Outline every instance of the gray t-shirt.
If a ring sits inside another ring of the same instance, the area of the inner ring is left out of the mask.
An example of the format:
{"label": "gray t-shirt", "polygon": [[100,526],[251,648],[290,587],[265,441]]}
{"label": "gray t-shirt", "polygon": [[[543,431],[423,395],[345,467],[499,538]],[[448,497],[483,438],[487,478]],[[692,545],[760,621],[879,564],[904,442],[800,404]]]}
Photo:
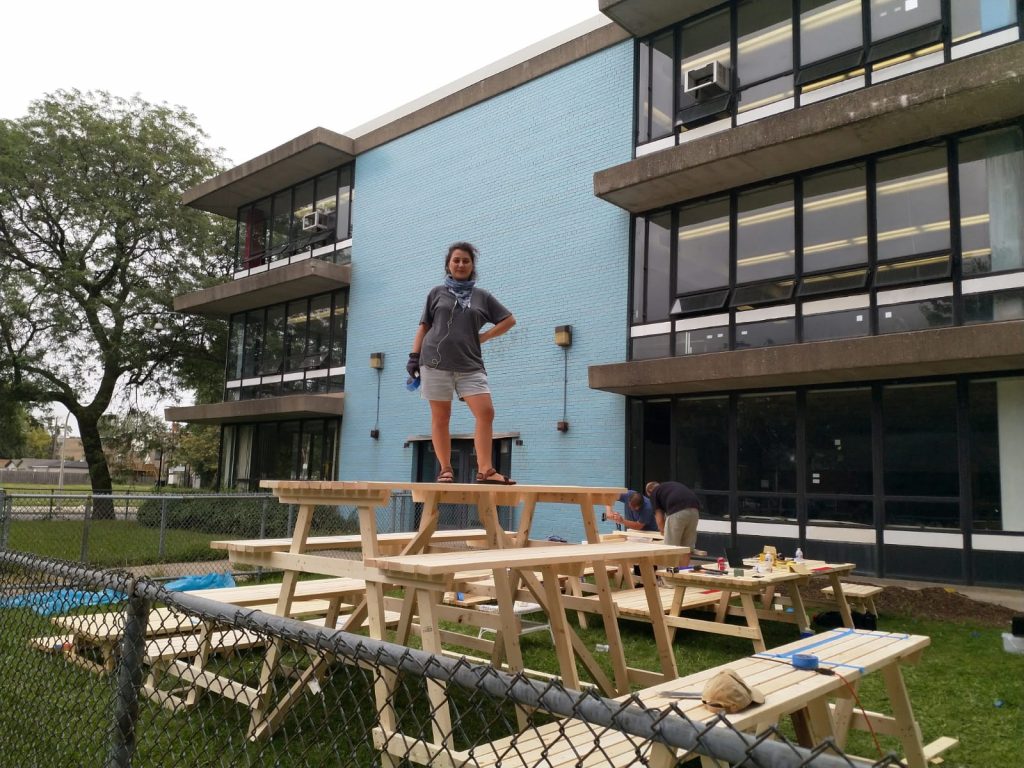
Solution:
{"label": "gray t-shirt", "polygon": [[479,340],[480,329],[487,323],[496,324],[512,314],[494,296],[484,289],[474,287],[471,298],[470,307],[467,311],[457,304],[453,295],[442,285],[433,288],[428,295],[420,323],[429,326],[420,351],[420,364],[441,370],[461,372],[485,371]]}

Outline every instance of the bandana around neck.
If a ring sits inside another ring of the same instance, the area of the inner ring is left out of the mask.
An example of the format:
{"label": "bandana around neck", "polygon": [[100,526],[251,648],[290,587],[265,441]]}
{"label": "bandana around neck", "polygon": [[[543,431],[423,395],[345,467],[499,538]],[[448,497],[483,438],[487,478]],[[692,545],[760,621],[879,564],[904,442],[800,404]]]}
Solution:
{"label": "bandana around neck", "polygon": [[462,281],[456,279],[449,274],[445,279],[445,285],[448,291],[456,300],[459,305],[465,310],[469,310],[473,290],[476,281],[473,279]]}

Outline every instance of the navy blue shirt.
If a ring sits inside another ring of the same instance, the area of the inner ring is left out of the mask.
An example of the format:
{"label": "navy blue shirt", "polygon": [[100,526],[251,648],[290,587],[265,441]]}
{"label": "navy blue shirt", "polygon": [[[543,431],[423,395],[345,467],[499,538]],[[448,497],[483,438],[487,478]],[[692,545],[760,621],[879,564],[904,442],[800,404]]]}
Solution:
{"label": "navy blue shirt", "polygon": [[628,499],[635,492],[630,490],[619,496],[618,501],[622,503],[625,510],[624,517],[632,521],[639,522],[643,524],[642,530],[656,532],[658,531],[653,508],[649,499],[641,495],[642,501],[641,509],[636,512],[629,506]]}
{"label": "navy blue shirt", "polygon": [[667,481],[659,484],[649,498],[654,508],[662,511],[666,516],[684,509],[692,508],[699,509],[700,503],[698,498],[693,491],[683,484],[675,481]]}

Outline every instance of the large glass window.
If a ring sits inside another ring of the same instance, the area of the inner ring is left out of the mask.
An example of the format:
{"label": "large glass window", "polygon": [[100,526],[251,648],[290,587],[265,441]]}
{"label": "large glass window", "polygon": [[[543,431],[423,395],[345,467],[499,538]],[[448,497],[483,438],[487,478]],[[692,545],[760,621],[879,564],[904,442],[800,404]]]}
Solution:
{"label": "large glass window", "polygon": [[[731,105],[732,71],[730,30],[730,13],[727,8],[682,25],[681,34],[680,73],[679,80],[682,93],[679,100],[679,118],[684,126],[693,126],[725,114]],[[698,89],[695,85],[705,85]],[[715,85],[717,75],[719,84]]]}
{"label": "large glass window", "polygon": [[941,251],[949,248],[949,202],[947,176],[947,162],[945,146],[918,150],[880,159],[877,164],[877,221],[878,259],[883,260],[897,257]]}
{"label": "large glass window", "polygon": [[[880,156],[680,205],[673,214],[667,211],[636,219],[632,325],[678,320],[675,354],[688,355],[733,348],[814,341],[1024,318],[1024,291],[1016,274],[1024,267],[1024,133],[1019,125],[1006,128],[951,138],[938,144]],[[665,328],[651,328],[633,345],[634,359],[669,354]],[[958,156],[959,219],[950,220],[950,161]],[[954,241],[962,245],[962,270],[955,265]],[[731,269],[726,255],[736,253]]]}
{"label": "large glass window", "polygon": [[237,259],[239,268],[246,269],[262,265],[267,262],[288,257],[300,251],[349,237],[352,188],[352,165],[347,165],[277,192],[272,196],[240,208],[238,213],[237,242]]}
{"label": "large glass window", "polygon": [[803,267],[805,272],[814,272],[867,262],[868,250],[867,219],[867,196],[864,166],[855,166],[812,175],[804,179],[803,198]]}
{"label": "large glass window", "polygon": [[[791,14],[792,4],[789,0],[744,0],[738,4],[738,25],[737,66],[739,88],[744,89],[753,84],[774,78],[793,69],[792,22]],[[788,77],[748,106],[756,106],[792,92],[792,78]]]}
{"label": "large glass window", "polygon": [[244,353],[244,359],[242,377],[253,377],[260,372],[263,347],[263,331],[264,309],[248,311],[245,316]]}
{"label": "large glass window", "polygon": [[795,395],[790,393],[759,395],[743,395],[739,397],[737,417],[738,467],[738,486],[740,491],[765,492],[794,492],[796,488],[796,420]]}
{"label": "large glass window", "polygon": [[729,286],[729,198],[723,198],[682,208],[679,215],[677,270],[677,292],[683,294]]}
{"label": "large glass window", "polygon": [[883,388],[884,455],[884,487],[886,495],[909,496],[955,496],[959,493],[956,420],[956,387],[951,383],[913,385],[891,385]]}
{"label": "large glass window", "polygon": [[674,405],[672,421],[675,433],[676,455],[676,470],[673,476],[696,491],[712,490],[729,491],[729,397],[711,397],[707,398],[686,398],[677,400]]}
{"label": "large glass window", "polygon": [[1024,180],[1024,146],[1021,129],[1016,127],[963,140],[959,143],[959,174],[961,221],[962,270],[964,276],[1024,268]]}
{"label": "large glass window", "polygon": [[296,379],[293,375],[283,381],[275,374],[310,371],[345,365],[346,325],[348,290],[344,289],[330,294],[322,294],[309,298],[232,315],[226,375],[229,382],[241,378],[266,377],[262,382],[252,382],[244,388],[233,387],[229,389],[233,399],[246,399],[292,392],[333,390],[341,380],[323,376],[311,383],[309,376]]}
{"label": "large glass window", "polygon": [[870,495],[872,491],[871,393],[869,388],[811,391],[807,393],[806,402],[807,481],[809,494],[853,494]]}
{"label": "large glass window", "polygon": [[805,65],[833,57],[851,50],[860,48],[863,43],[863,30],[861,12],[861,0],[800,0],[800,48],[801,64]]}
{"label": "large glass window", "polygon": [[669,310],[670,262],[670,246],[672,231],[670,213],[663,213],[648,219],[646,273],[646,322],[652,322],[667,319]]}
{"label": "large glass window", "polygon": [[982,530],[1024,531],[1024,472],[1020,471],[1024,453],[1024,378],[1015,377],[971,382],[969,389],[970,438],[971,456],[972,515],[974,528]]}
{"label": "large glass window", "polygon": [[331,480],[335,478],[338,447],[339,420],[312,419],[225,426],[223,434],[225,473],[222,487],[243,491],[256,491],[262,479]]}
{"label": "large glass window", "polygon": [[674,51],[674,33],[668,33],[655,39],[650,46],[651,62],[650,91],[650,139],[657,139],[670,134],[673,129],[674,82],[673,77]]}
{"label": "large glass window", "polygon": [[794,241],[793,184],[789,181],[768,187],[741,194],[738,201],[737,230],[736,234],[737,260],[736,276],[737,284],[793,274],[795,245]]}
{"label": "large glass window", "polygon": [[643,445],[644,465],[647,472],[647,477],[644,482],[665,480],[671,478],[671,403],[667,399],[645,402],[643,425]]}
{"label": "large glass window", "polygon": [[1017,22],[1017,10],[1015,0],[952,0],[951,5],[951,23],[952,41],[956,43],[1012,25]]}
{"label": "large glass window", "polygon": [[941,0],[870,0],[870,19],[872,39],[877,41],[898,35],[941,20]]}

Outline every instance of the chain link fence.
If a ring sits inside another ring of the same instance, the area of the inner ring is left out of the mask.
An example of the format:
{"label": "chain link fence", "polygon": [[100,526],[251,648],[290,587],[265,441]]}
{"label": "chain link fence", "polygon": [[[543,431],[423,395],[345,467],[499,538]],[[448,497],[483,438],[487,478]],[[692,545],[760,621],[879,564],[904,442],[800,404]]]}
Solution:
{"label": "chain link fence", "polygon": [[[277,617],[252,606],[230,605],[187,593],[169,592],[152,579],[0,550],[0,752],[4,766],[106,766],[282,766],[540,766],[711,765],[703,760],[753,768],[860,766],[828,741],[809,751],[795,746],[780,727],[769,727],[756,737],[733,730],[724,719],[706,723],[691,721],[675,707],[648,709],[635,697],[613,700],[564,688],[557,679],[511,675],[457,656],[439,656],[331,628],[345,607],[300,600],[295,612],[307,620]],[[893,756],[872,765],[899,765]]]}
{"label": "chain link fence", "polygon": [[[125,494],[101,495],[57,492],[13,493],[0,490],[0,546],[100,568],[118,568],[159,580],[229,569],[224,551],[210,547],[212,541],[229,539],[291,537],[297,509],[266,494]],[[414,531],[418,527],[421,504],[414,504],[408,492],[395,492],[388,505],[378,510],[377,528],[381,533]],[[312,526],[312,535],[338,535],[359,533],[356,508],[324,506],[316,508]],[[441,528],[467,528],[479,526],[474,506],[444,505]],[[502,510],[502,521],[510,528],[515,526],[515,509]]]}

